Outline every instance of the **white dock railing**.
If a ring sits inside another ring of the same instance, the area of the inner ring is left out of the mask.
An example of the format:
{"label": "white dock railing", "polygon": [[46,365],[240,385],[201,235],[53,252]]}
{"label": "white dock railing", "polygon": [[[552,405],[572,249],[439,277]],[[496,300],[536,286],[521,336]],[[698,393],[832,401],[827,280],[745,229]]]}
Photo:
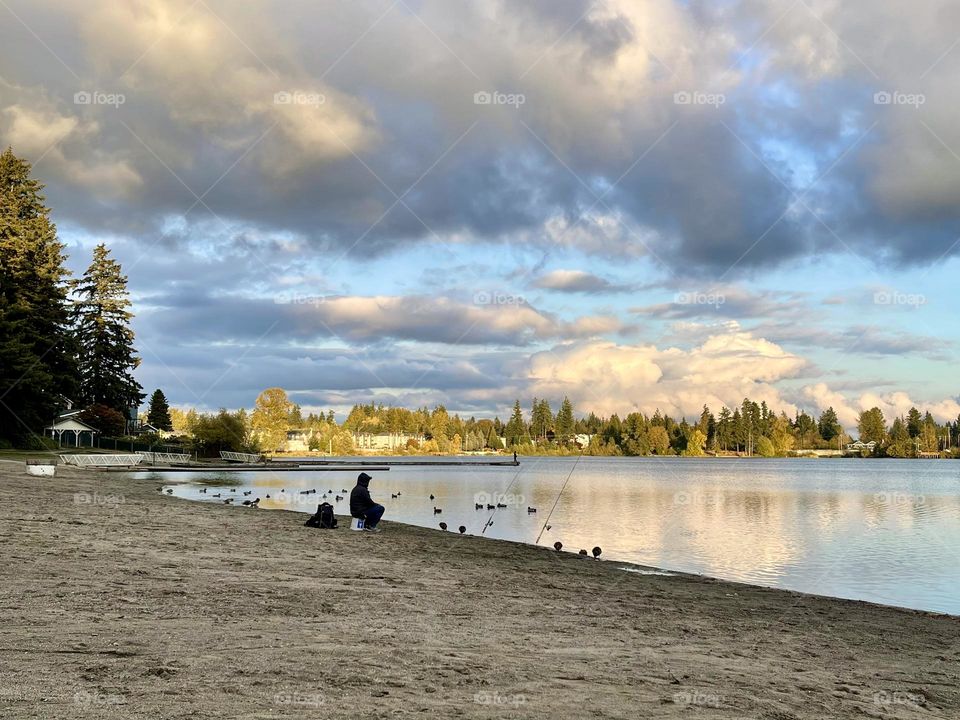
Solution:
{"label": "white dock railing", "polygon": [[220,451],[220,455],[223,460],[249,464],[261,462],[262,456],[258,454],[236,452],[230,451]]}
{"label": "white dock railing", "polygon": [[191,460],[191,456],[187,454],[163,452],[141,452],[137,453],[143,458],[143,461],[155,464],[160,463],[172,465],[181,464],[188,464]]}
{"label": "white dock railing", "polygon": [[66,465],[72,465],[84,467],[107,467],[130,466],[141,464],[142,458],[140,454],[65,454],[59,456],[62,463]]}

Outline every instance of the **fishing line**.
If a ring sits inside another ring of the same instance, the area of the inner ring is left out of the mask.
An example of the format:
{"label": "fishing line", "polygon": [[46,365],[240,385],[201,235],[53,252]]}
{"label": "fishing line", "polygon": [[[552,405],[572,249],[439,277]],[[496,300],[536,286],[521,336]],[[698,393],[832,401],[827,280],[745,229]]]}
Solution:
{"label": "fishing line", "polygon": [[[493,518],[499,508],[495,506],[499,503],[494,502],[494,509],[483,528],[481,535],[485,534],[487,528],[492,525]],[[522,471],[522,466],[517,472],[504,492],[503,496],[507,495],[510,489],[516,481]],[[493,499],[496,499],[495,495]]]}
{"label": "fishing line", "polygon": [[535,544],[538,544],[541,537],[562,495],[562,493],[570,479],[579,462],[583,455],[583,449],[581,452],[573,466],[558,494],[555,502],[545,521],[541,530],[536,539]]}

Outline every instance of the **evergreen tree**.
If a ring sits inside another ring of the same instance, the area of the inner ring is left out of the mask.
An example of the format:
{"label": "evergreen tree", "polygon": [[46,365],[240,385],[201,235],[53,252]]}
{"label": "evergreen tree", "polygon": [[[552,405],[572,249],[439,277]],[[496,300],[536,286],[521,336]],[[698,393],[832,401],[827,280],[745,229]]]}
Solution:
{"label": "evergreen tree", "polygon": [[556,418],[555,429],[557,441],[562,445],[568,443],[573,435],[575,422],[573,408],[572,404],[568,397],[564,396],[561,406]]}
{"label": "evergreen tree", "polygon": [[127,280],[117,262],[109,257],[109,251],[103,243],[94,248],[93,260],[81,279],[75,283],[74,320],[78,344],[79,396],[84,404],[102,404],[126,415],[131,407],[138,406],[143,398],[142,388],[132,374],[141,362],[133,346],[134,334],[129,325],[132,316],[127,289]]}
{"label": "evergreen tree", "polygon": [[70,330],[66,280],[68,272],[64,267],[63,245],[58,239],[41,191],[44,185],[30,177],[30,164],[19,158],[9,148],[0,155],[0,438],[20,443],[42,428],[74,395],[76,380],[73,338]]}
{"label": "evergreen tree", "polygon": [[151,395],[147,417],[147,422],[154,427],[160,430],[171,431],[173,426],[168,403],[162,390],[158,389]]}
{"label": "evergreen tree", "polygon": [[516,400],[511,417],[506,426],[505,433],[506,442],[508,446],[519,444],[526,433],[526,430],[520,405],[519,400]]}
{"label": "evergreen tree", "polygon": [[922,428],[922,420],[921,415],[918,409],[914,407],[911,407],[907,415],[906,423],[910,438],[915,438],[921,434]]}
{"label": "evergreen tree", "polygon": [[822,412],[818,421],[818,430],[822,439],[826,441],[830,441],[834,439],[842,433],[842,428],[839,422],[837,415],[832,406]]}

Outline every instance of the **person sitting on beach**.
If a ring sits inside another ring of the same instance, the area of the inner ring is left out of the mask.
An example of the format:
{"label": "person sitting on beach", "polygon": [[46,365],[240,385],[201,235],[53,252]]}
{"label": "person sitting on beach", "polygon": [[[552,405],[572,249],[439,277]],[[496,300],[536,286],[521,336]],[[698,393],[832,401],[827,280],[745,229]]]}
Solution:
{"label": "person sitting on beach", "polygon": [[352,490],[350,496],[350,511],[352,517],[364,519],[364,529],[373,532],[379,532],[377,525],[385,511],[384,506],[376,503],[371,498],[368,487],[372,477],[365,473],[359,473],[356,486]]}

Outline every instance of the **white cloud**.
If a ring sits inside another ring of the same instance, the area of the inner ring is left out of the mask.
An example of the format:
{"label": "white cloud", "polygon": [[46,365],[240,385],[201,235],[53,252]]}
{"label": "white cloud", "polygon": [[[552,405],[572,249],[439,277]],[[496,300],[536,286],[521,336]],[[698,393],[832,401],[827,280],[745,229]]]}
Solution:
{"label": "white cloud", "polygon": [[722,406],[737,407],[744,397],[766,402],[772,408],[792,412],[796,408],[784,399],[774,382],[794,376],[806,366],[806,361],[774,344],[745,332],[730,332],[709,337],[703,344],[688,351],[675,348],[661,350],[651,345],[621,345],[605,341],[574,343],[534,354],[530,360],[529,377],[532,394],[550,397],[570,396],[577,407],[607,414],[616,412],[621,414],[636,410],[651,413],[658,409],[676,415],[698,415],[705,402],[716,411]]}

